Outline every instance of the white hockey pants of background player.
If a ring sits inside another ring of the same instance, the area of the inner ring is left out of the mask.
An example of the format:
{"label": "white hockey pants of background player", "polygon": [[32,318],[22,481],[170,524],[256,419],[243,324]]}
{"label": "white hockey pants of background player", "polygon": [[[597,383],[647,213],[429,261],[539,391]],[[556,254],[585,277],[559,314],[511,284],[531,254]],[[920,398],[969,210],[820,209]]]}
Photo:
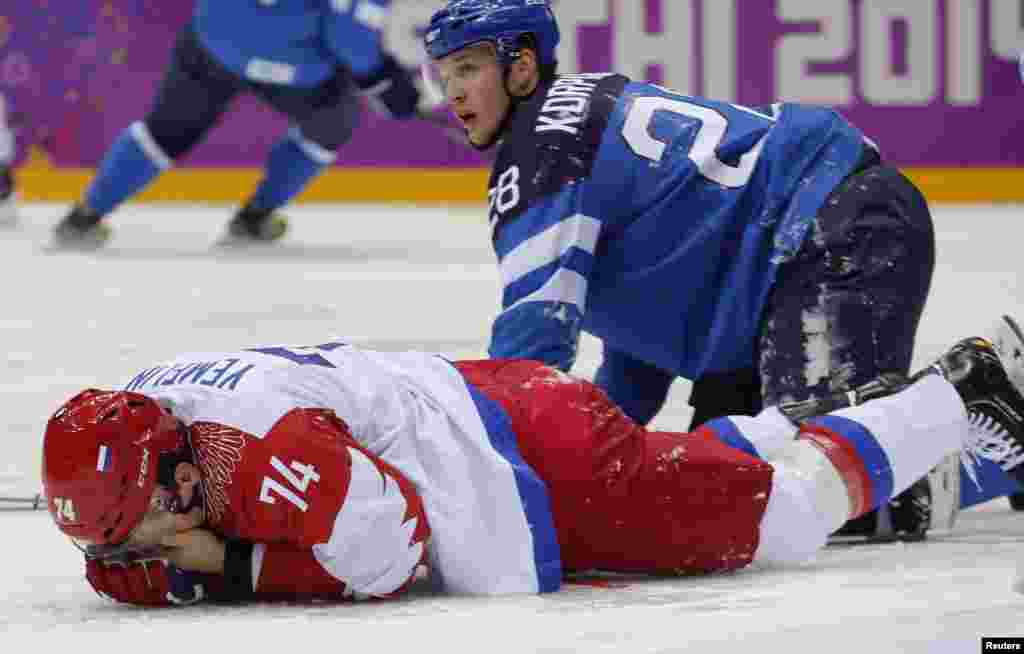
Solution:
{"label": "white hockey pants of background player", "polygon": [[10,123],[5,97],[0,93],[0,167],[8,166],[12,165],[15,157],[15,143],[13,129]]}
{"label": "white hockey pants of background player", "polygon": [[756,453],[774,467],[772,492],[760,526],[760,541],[752,562],[766,567],[804,563],[826,544],[827,538],[845,522],[884,503],[923,477],[947,455],[960,450],[968,432],[967,411],[953,386],[938,375],[931,375],[894,395],[808,421],[794,441],[795,426],[773,407],[754,417],[732,417],[728,419]]}
{"label": "white hockey pants of background player", "polygon": [[16,218],[14,193],[11,187],[13,183],[8,170],[13,164],[16,153],[13,129],[10,123],[5,98],[0,93],[0,226],[13,225]]}

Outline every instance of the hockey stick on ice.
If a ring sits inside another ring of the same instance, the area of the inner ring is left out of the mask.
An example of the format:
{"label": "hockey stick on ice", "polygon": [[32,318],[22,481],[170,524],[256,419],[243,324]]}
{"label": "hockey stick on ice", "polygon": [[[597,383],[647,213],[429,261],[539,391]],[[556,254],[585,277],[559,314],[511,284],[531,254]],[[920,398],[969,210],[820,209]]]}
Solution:
{"label": "hockey stick on ice", "polygon": [[29,510],[39,510],[45,508],[45,501],[41,493],[30,497],[12,497],[0,496],[0,511]]}

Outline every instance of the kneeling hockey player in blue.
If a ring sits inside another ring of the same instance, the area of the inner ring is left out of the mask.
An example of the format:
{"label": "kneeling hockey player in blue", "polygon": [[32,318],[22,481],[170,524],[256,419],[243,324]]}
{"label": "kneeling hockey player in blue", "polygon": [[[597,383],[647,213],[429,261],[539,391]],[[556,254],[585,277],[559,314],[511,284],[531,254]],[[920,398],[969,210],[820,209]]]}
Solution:
{"label": "kneeling hockey player in blue", "polygon": [[[884,162],[877,146],[833,109],[788,103],[749,107],[689,96],[612,73],[558,75],[555,52],[560,30],[545,0],[452,0],[434,15],[425,37],[433,75],[476,148],[498,146],[490,184],[490,222],[503,285],[502,310],[494,322],[489,352],[494,358],[531,358],[568,371],[573,366],[581,331],[601,339],[604,357],[594,380],[633,419],[645,425],[659,412],[674,378],[692,379],[693,427],[727,413],[752,415],[765,407],[813,399],[857,387],[884,373],[907,374],[934,267],[934,232],[924,196],[900,171]],[[930,519],[929,484],[924,480],[852,528],[870,536],[923,538]]]}

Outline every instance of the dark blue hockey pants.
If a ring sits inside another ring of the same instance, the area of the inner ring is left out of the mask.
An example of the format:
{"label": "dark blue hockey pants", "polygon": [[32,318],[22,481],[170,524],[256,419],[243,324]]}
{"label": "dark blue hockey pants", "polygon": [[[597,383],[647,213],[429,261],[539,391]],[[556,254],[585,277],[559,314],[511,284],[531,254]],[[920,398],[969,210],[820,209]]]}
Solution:
{"label": "dark blue hockey pants", "polygon": [[348,71],[339,67],[334,76],[314,87],[294,87],[255,83],[240,77],[225,68],[206,51],[189,25],[179,33],[168,68],[159,88],[153,105],[144,121],[153,138],[167,156],[174,160],[191,150],[220,119],[236,97],[243,93],[251,93],[277,112],[287,117],[301,132],[303,137],[332,152],[349,140],[358,122],[360,107],[355,86]]}

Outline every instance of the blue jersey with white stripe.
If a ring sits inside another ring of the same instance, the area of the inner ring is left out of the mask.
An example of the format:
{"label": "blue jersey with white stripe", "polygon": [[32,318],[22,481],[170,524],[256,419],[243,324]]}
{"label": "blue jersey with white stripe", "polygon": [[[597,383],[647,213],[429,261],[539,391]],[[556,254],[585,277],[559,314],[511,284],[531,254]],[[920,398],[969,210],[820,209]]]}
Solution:
{"label": "blue jersey with white stripe", "polygon": [[759,322],[779,264],[797,253],[813,219],[829,192],[854,169],[865,145],[862,133],[830,109],[785,103],[759,109],[685,96],[615,74],[559,76],[517,107],[501,145],[491,179],[490,198],[493,238],[503,281],[502,311],[494,323],[490,353],[492,357],[537,359],[566,370],[572,366],[581,329],[602,339],[605,345],[677,375],[693,379],[704,373],[752,366]]}
{"label": "blue jersey with white stripe", "polygon": [[193,20],[193,25],[203,45],[224,66],[239,76],[254,82],[293,86],[314,86],[331,76],[339,65],[346,67],[358,78],[369,78],[382,66],[381,51],[382,33],[390,11],[390,0],[197,0]]}

